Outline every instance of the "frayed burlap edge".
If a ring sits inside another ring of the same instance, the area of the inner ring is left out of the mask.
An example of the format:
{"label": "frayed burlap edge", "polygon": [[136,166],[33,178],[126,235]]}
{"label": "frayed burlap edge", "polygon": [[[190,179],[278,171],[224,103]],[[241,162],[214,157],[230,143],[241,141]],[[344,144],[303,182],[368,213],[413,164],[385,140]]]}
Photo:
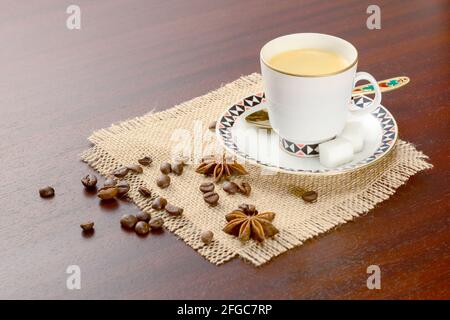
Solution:
{"label": "frayed burlap edge", "polygon": [[302,245],[305,241],[324,234],[333,230],[341,225],[367,213],[379,203],[387,199],[394,194],[399,187],[407,182],[410,177],[423,170],[430,169],[434,166],[427,162],[428,156],[419,151],[411,144],[400,139],[389,158],[394,158],[397,154],[410,155],[413,157],[404,157],[393,167],[386,171],[365,190],[350,198],[343,200],[327,210],[325,213],[321,213],[321,219],[319,224],[316,217],[312,224],[305,224],[303,229],[307,235],[300,238],[293,232],[289,230],[265,245],[263,250],[256,245],[250,246],[243,251],[239,252],[240,257],[253,263],[254,265],[259,266],[269,261],[273,258],[297,246]]}

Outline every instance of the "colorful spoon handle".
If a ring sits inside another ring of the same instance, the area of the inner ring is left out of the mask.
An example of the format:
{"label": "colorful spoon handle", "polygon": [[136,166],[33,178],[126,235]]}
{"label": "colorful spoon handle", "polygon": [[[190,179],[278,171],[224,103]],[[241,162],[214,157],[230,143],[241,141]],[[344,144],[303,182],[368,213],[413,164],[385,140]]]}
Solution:
{"label": "colorful spoon handle", "polygon": [[[381,92],[386,92],[397,89],[407,84],[410,80],[409,78],[405,76],[400,76],[402,77],[397,77],[384,80],[378,82]],[[353,89],[352,94],[352,96],[366,95],[374,93],[374,89],[372,85],[370,84],[367,84],[363,85],[357,86]]]}

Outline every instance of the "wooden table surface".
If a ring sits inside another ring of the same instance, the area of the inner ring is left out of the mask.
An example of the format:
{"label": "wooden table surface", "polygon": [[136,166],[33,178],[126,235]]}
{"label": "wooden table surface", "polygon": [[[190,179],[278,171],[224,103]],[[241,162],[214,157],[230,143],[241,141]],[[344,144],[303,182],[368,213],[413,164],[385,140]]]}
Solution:
{"label": "wooden table surface", "polygon": [[[63,0],[18,1],[2,0],[0,7],[0,71],[0,141],[2,181],[0,185],[0,298],[51,298],[64,299],[87,298],[225,299],[372,298],[450,298],[450,107],[449,103],[450,5],[449,1],[376,1],[381,9],[381,30],[369,30],[366,26],[368,1],[289,1],[229,0],[225,1]],[[79,178],[93,170],[79,160],[79,154],[90,146],[86,138],[95,130],[125,119],[141,115],[152,109],[161,110],[205,93],[239,77],[259,70],[258,52],[261,46],[273,37],[296,32],[317,32],[333,34],[347,39],[359,49],[359,69],[369,72],[379,79],[405,75],[412,79],[408,86],[383,96],[383,102],[396,116],[402,139],[412,142],[429,156],[435,168],[413,177],[391,197],[366,215],[284,254],[262,267],[256,268],[238,259],[221,266],[211,264],[168,231],[142,239],[121,230],[117,221],[122,214],[139,212],[134,205],[121,202],[114,206],[101,206],[95,196],[84,191]],[[81,7],[81,30],[68,30],[66,8],[74,2]],[[368,290],[366,268],[373,263],[381,268],[381,290]],[[81,267],[81,290],[68,290],[66,269],[70,264]],[[96,231],[92,237],[83,237],[78,224],[91,217],[96,221]],[[44,185],[54,185],[57,194],[52,200],[40,199],[37,190]]]}

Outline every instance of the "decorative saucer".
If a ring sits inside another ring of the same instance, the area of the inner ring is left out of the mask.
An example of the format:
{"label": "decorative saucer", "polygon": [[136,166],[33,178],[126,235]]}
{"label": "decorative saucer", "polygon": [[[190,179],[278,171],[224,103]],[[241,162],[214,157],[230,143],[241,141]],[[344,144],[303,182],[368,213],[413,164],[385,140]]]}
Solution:
{"label": "decorative saucer", "polygon": [[[370,114],[359,116],[350,116],[349,121],[360,122],[365,131],[365,139],[363,151],[355,154],[353,161],[335,168],[328,168],[320,164],[318,157],[299,157],[293,154],[300,152],[312,152],[308,148],[302,151],[302,146],[294,145],[280,145],[280,138],[273,130],[260,128],[245,121],[245,117],[251,113],[266,108],[266,101],[263,93],[257,93],[243,99],[230,107],[218,118],[216,129],[216,135],[221,144],[232,154],[253,164],[272,170],[293,174],[318,175],[332,175],[355,171],[372,164],[384,157],[393,149],[398,137],[398,126],[393,116],[382,104]],[[354,97],[352,103],[354,108],[359,108],[371,102],[371,99],[365,96]]]}

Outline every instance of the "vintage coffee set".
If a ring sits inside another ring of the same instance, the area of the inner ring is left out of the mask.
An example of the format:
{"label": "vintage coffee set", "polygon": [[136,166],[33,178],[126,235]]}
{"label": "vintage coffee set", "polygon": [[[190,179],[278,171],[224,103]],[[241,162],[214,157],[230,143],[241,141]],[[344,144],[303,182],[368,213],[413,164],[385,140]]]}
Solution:
{"label": "vintage coffee set", "polygon": [[[381,105],[381,93],[392,91],[409,83],[409,77],[397,77],[377,82],[371,75],[365,72],[356,72],[358,57],[357,49],[345,40],[329,35],[314,33],[300,33],[283,36],[270,41],[261,48],[260,58],[264,92],[257,92],[241,99],[226,109],[217,120],[216,133],[218,140],[228,152],[246,161],[264,168],[291,174],[322,175],[335,175],[355,171],[375,163],[390,153],[395,147],[398,136],[398,128],[394,117],[385,106]],[[271,57],[281,52],[304,48],[316,48],[333,51],[345,57],[349,64],[346,68],[330,74],[314,75],[299,75],[276,69],[268,63]],[[369,84],[355,86],[359,80],[368,80]],[[374,98],[367,97],[374,93]]]}

